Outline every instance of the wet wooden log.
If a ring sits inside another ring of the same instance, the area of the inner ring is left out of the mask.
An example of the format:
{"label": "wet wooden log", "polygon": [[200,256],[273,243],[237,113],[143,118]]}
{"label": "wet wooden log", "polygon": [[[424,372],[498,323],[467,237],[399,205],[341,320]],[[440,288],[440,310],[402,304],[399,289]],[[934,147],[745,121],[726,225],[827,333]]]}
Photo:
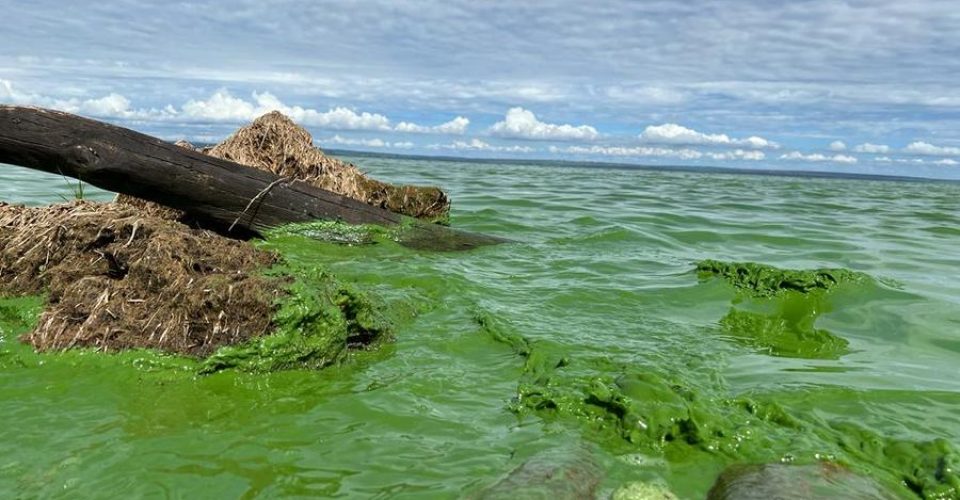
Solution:
{"label": "wet wooden log", "polygon": [[465,232],[442,226],[424,223],[293,179],[280,178],[272,173],[202,154],[132,130],[62,112],[40,108],[2,105],[0,109],[0,162],[67,176],[106,190],[130,195],[180,210],[206,227],[231,235],[258,235],[271,228],[289,223],[322,220],[340,221],[352,224],[374,224],[384,226],[404,226],[398,237],[401,243],[414,248],[438,250],[462,250],[505,242],[501,238]]}

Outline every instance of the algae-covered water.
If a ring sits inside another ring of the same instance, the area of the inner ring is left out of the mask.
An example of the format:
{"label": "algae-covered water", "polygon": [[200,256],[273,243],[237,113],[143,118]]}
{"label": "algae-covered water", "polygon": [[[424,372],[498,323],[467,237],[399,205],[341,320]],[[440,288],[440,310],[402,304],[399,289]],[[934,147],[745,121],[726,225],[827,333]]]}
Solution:
{"label": "algae-covered water", "polygon": [[[454,227],[508,237],[517,242],[463,253],[421,253],[390,243],[350,247],[286,235],[265,243],[296,264],[322,268],[385,301],[395,326],[393,343],[325,370],[249,374],[231,370],[200,377],[190,362],[149,353],[37,355],[15,341],[39,305],[28,299],[0,300],[0,491],[7,497],[261,498],[289,496],[448,498],[479,490],[542,451],[574,448],[588,450],[603,470],[601,493],[636,480],[665,486],[682,498],[702,498],[720,471],[732,463],[837,461],[898,495],[958,496],[956,473],[960,428],[960,184],[889,182],[371,158],[354,158],[365,170],[385,180],[442,185],[452,195]],[[736,279],[741,261],[792,269],[834,268],[829,288],[769,293],[746,289]],[[0,168],[0,200],[41,204],[72,196],[62,179],[4,166]],[[713,273],[697,272],[698,261],[719,261]],[[88,197],[110,199],[108,194],[87,190]]]}

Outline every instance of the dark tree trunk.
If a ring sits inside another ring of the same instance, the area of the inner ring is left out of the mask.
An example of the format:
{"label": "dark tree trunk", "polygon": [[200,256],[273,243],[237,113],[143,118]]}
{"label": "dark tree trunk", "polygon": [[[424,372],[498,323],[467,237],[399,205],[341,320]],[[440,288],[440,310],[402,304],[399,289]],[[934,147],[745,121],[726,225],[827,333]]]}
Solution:
{"label": "dark tree trunk", "polygon": [[17,165],[71,177],[106,190],[127,194],[183,211],[193,219],[226,234],[259,234],[270,228],[289,223],[317,220],[331,220],[354,224],[405,225],[400,237],[401,243],[417,248],[441,250],[462,250],[506,241],[499,238],[460,231],[441,226],[419,222],[380,208],[294,180],[281,178],[271,173],[195,152],[138,132],[62,112],[30,107],[0,106],[0,162]]}

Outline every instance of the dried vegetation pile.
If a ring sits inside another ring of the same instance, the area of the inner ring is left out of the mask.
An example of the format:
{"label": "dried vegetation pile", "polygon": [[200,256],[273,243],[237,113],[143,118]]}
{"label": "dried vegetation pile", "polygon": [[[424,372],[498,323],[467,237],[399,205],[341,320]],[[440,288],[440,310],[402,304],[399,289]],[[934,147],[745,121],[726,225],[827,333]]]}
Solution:
{"label": "dried vegetation pile", "polygon": [[197,356],[207,355],[221,345],[233,344],[270,332],[276,297],[283,293],[284,283],[280,279],[261,277],[257,271],[273,264],[278,257],[248,244],[143,213],[127,205],[76,202],[48,207],[28,207],[0,204],[0,295],[48,293],[49,301],[36,329],[23,338],[41,351],[83,346],[111,350],[140,347]]}

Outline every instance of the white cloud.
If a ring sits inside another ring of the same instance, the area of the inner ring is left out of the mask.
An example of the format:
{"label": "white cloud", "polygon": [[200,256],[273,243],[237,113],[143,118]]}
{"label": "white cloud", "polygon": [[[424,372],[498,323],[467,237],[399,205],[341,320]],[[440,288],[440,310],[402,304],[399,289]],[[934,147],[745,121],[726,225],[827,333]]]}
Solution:
{"label": "white cloud", "polygon": [[130,101],[125,97],[116,93],[112,93],[104,97],[83,101],[79,107],[79,112],[99,116],[122,116],[130,111]]}
{"label": "white cloud", "polygon": [[742,160],[757,161],[764,160],[767,156],[761,151],[737,149],[733,151],[719,152],[707,152],[706,155],[710,158],[716,160]]}
{"label": "white cloud", "polygon": [[757,149],[766,148],[776,149],[780,147],[778,143],[756,136],[750,136],[749,138],[734,141],[734,143]]}
{"label": "white cloud", "polygon": [[864,143],[854,147],[853,150],[854,152],[861,153],[882,154],[889,153],[892,149],[887,145],[881,145],[869,143]]}
{"label": "white cloud", "polygon": [[701,145],[728,146],[739,146],[757,149],[769,148],[774,149],[779,147],[778,143],[756,136],[751,136],[744,139],[736,139],[724,134],[707,134],[673,123],[666,123],[661,125],[654,125],[646,127],[639,137],[641,141],[654,144]]}
{"label": "white cloud", "polygon": [[838,141],[834,141],[829,145],[829,149],[832,151],[841,152],[839,151],[844,151],[848,148],[844,142],[837,140]]}
{"label": "white cloud", "polygon": [[401,122],[395,128],[396,131],[414,133],[434,133],[456,135],[463,135],[466,131],[470,123],[469,119],[458,115],[456,118],[445,123],[435,126],[424,126],[408,122]]}
{"label": "white cloud", "polygon": [[891,158],[887,156],[882,156],[880,157],[875,157],[874,161],[886,163],[913,164],[923,164],[927,162],[924,159],[918,158]]}
{"label": "white cloud", "polygon": [[212,96],[205,100],[191,100],[182,106],[182,112],[184,116],[218,121],[246,121],[255,116],[255,105],[234,96],[224,89],[215,92]]}
{"label": "white cloud", "polygon": [[857,163],[858,160],[853,156],[838,154],[832,156],[824,155],[819,153],[807,154],[803,154],[797,151],[794,151],[780,156],[780,160],[794,160],[812,162],[829,162],[851,164]]}
{"label": "white cloud", "polygon": [[543,122],[538,119],[533,112],[520,107],[514,107],[507,111],[504,120],[496,123],[490,127],[489,132],[494,135],[507,138],[539,140],[583,140],[587,141],[596,139],[600,135],[595,128],[587,125],[574,126],[567,124],[558,125]]}
{"label": "white cloud", "polygon": [[674,158],[688,160],[699,159],[703,157],[703,153],[699,151],[687,148],[679,149],[637,146],[638,147],[616,146],[602,146],[594,145],[592,146],[571,146],[562,148],[554,146],[549,147],[549,151],[553,153],[560,153],[580,155],[593,155],[610,156],[633,157],[661,157]]}
{"label": "white cloud", "polygon": [[408,141],[400,142],[391,142],[378,138],[349,138],[343,137],[338,134],[324,140],[319,141],[322,145],[333,144],[351,146],[358,146],[374,148],[409,149],[414,147],[413,143]]}
{"label": "white cloud", "polygon": [[904,148],[903,151],[912,154],[938,156],[960,156],[960,147],[944,147],[938,146],[922,141],[916,141]]}
{"label": "white cloud", "polygon": [[440,150],[440,149],[464,151],[482,151],[503,152],[526,153],[534,152],[536,149],[526,146],[513,145],[511,146],[505,146],[493,145],[479,139],[474,138],[469,141],[455,141],[450,144],[433,144],[426,147],[429,149]]}
{"label": "white cloud", "polygon": [[933,162],[934,164],[941,165],[952,166],[960,164],[958,161],[951,159],[942,159]]}

